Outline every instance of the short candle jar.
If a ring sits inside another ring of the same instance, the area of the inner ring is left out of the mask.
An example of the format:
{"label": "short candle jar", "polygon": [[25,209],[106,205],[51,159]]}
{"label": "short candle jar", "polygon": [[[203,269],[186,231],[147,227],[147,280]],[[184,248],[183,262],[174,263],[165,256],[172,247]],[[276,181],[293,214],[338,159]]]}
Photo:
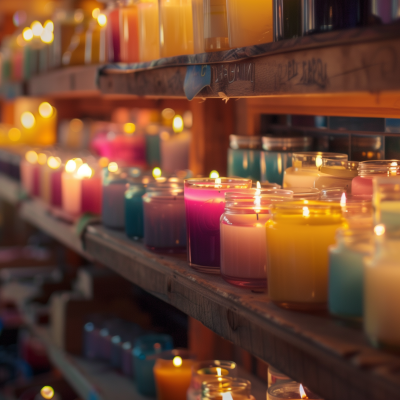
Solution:
{"label": "short candle jar", "polygon": [[373,253],[374,248],[373,243],[373,232],[371,223],[370,229],[339,229],[336,234],[337,244],[329,248],[329,299],[328,303],[330,313],[343,317],[352,318],[360,318],[363,316],[364,270],[363,261],[364,257],[369,256]]}
{"label": "short candle jar", "polygon": [[292,167],[287,168],[284,173],[283,186],[284,188],[297,187],[315,187],[315,181],[321,176],[329,176],[320,172],[319,169],[323,162],[323,158],[326,158],[347,161],[349,157],[345,154],[324,152],[305,152],[301,153],[293,153],[292,162]]}
{"label": "short candle jar", "polygon": [[201,392],[202,384],[206,382],[213,381],[220,377],[236,377],[237,373],[237,364],[231,361],[212,360],[208,361],[196,362],[192,367],[192,375],[191,384],[188,390],[187,395],[187,400],[201,400]]}
{"label": "short candle jar", "polygon": [[372,196],[373,192],[373,181],[372,181],[374,177],[395,177],[400,175],[400,160],[373,160],[369,161],[364,161],[359,163],[358,172],[358,176],[352,180],[352,195],[367,195]]}
{"label": "short candle jar", "polygon": [[216,379],[212,381],[204,382],[202,385],[202,400],[223,400],[227,399],[234,400],[245,400],[249,399],[254,400],[254,398],[251,394],[251,385],[250,381],[239,378],[222,377]]}
{"label": "short candle jar", "polygon": [[282,373],[271,365],[269,365],[268,370],[268,387],[270,387],[273,385],[280,383],[286,383],[294,381],[291,379],[286,375]]}
{"label": "short candle jar", "polygon": [[275,203],[272,208],[272,216],[266,225],[267,237],[267,263],[268,291],[270,299],[275,303],[282,307],[302,310],[326,308],[328,297],[328,247],[335,243],[335,233],[337,229],[343,226],[343,219],[340,204],[330,204],[326,202],[305,200],[304,201]]}
{"label": "short candle jar", "polygon": [[225,200],[224,197],[226,192],[233,191],[238,189],[251,188],[253,182],[248,179],[220,178],[193,178],[185,180],[184,186],[184,194],[186,210],[187,233],[188,259],[190,266],[202,272],[215,273],[220,273],[220,218],[223,213]]}
{"label": "short candle jar", "polygon": [[296,382],[289,382],[287,383],[279,383],[272,386],[268,388],[267,395],[267,400],[290,400],[313,399],[320,399],[320,397],[314,394],[300,384]]}
{"label": "short candle jar", "polygon": [[263,151],[261,154],[261,179],[271,182],[275,182],[281,185],[283,181],[284,171],[288,168],[292,166],[292,158],[293,152],[306,151],[311,148],[313,141],[311,137],[287,137],[265,136],[262,139],[262,145]]}
{"label": "short candle jar", "polygon": [[319,189],[313,188],[292,187],[292,188],[288,189],[293,192],[293,199],[296,200],[319,200],[320,198],[321,193]]}
{"label": "short candle jar", "polygon": [[253,189],[248,189],[247,192],[255,192],[255,194],[228,192],[225,196],[225,210],[221,217],[220,227],[221,249],[221,277],[232,285],[250,289],[265,289],[267,282],[266,236],[265,225],[270,216],[270,207],[272,202],[292,198],[291,192],[283,190],[271,190],[269,195],[267,190],[258,193]]}

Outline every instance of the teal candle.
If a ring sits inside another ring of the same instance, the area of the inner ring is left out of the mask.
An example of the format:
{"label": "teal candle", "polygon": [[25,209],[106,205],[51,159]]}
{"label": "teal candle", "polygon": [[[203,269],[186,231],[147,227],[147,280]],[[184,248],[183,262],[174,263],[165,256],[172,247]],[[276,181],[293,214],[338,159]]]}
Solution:
{"label": "teal candle", "polygon": [[148,127],[145,137],[146,145],[146,160],[148,165],[153,168],[154,167],[160,166],[160,158],[161,160],[160,151],[160,143],[159,128],[152,125]]}
{"label": "teal candle", "polygon": [[142,197],[146,192],[146,185],[142,183],[131,183],[125,193],[125,230],[128,237],[135,238],[142,238],[144,233],[143,218],[143,206]]}
{"label": "teal candle", "polygon": [[332,246],[329,250],[329,289],[328,302],[329,310],[332,314],[344,317],[353,318],[361,318],[363,315],[363,299],[364,271],[363,261],[366,256],[372,254],[373,248],[373,236],[372,231],[359,229],[352,230],[349,229],[345,230],[338,230],[337,237],[337,246]]}

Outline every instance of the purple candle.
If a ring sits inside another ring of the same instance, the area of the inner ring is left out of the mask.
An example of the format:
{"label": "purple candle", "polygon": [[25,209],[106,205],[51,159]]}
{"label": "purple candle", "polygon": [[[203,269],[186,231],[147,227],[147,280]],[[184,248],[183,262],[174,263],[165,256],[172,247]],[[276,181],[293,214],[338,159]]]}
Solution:
{"label": "purple candle", "polygon": [[219,178],[208,178],[196,179],[191,179],[185,180],[185,185],[184,192],[186,211],[188,260],[191,267],[202,272],[211,273],[219,273],[220,269],[220,218],[224,211],[224,207],[225,203],[224,198],[226,192],[233,191],[244,188],[251,188],[253,182],[249,179]]}
{"label": "purple candle", "polygon": [[51,180],[50,184],[51,188],[51,205],[55,207],[61,207],[62,203],[61,184],[61,179],[62,169],[58,169],[60,170],[54,171],[51,175]]}

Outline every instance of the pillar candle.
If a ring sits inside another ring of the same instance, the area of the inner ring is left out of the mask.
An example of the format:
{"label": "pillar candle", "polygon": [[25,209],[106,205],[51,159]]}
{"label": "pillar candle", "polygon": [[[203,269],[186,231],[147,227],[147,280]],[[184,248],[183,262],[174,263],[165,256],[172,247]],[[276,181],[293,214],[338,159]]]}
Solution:
{"label": "pillar candle", "polygon": [[189,131],[183,131],[185,132],[170,135],[166,132],[161,133],[160,151],[161,159],[161,168],[164,173],[174,174],[178,171],[188,169],[189,165],[189,150],[191,135]]}
{"label": "pillar candle", "polygon": [[137,7],[138,7],[139,35],[139,58],[141,62],[145,62],[155,60],[160,58],[159,37],[159,21],[158,0],[139,0]]}
{"label": "pillar candle", "polygon": [[147,179],[145,183],[141,182],[131,182],[125,192],[125,231],[128,237],[135,238],[139,238],[143,237],[144,233],[143,208],[143,204],[142,197],[146,192],[146,187]]}
{"label": "pillar candle", "polygon": [[40,153],[38,156],[38,161],[39,167],[38,165],[39,175],[39,195],[41,199],[45,204],[49,204],[50,202],[51,191],[50,188],[50,182],[51,170],[47,164],[47,158],[48,158],[46,153]]}
{"label": "pillar candle", "polygon": [[81,196],[82,188],[81,181],[76,174],[77,171],[82,164],[82,160],[77,158],[69,160],[66,164],[63,173],[62,171],[61,180],[62,206],[63,210],[70,214],[75,216],[81,214]]}
{"label": "pillar candle", "polygon": [[101,213],[102,184],[100,176],[95,176],[91,177],[86,177],[82,178],[82,195],[81,209],[82,213],[102,214]]}
{"label": "pillar candle", "polygon": [[134,63],[139,61],[139,52],[138,11],[136,4],[131,3],[128,5],[120,8],[120,24],[119,22],[120,30],[120,54],[121,62],[126,63]]}

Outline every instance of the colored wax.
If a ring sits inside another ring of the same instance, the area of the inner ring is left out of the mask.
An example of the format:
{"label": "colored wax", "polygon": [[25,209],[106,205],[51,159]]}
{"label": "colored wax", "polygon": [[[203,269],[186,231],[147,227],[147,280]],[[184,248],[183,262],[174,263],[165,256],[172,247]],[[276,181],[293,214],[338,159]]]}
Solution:
{"label": "colored wax", "polygon": [[142,62],[151,61],[160,58],[159,37],[159,21],[158,0],[141,0],[138,4],[139,36],[139,60]]}
{"label": "colored wax", "polygon": [[82,183],[81,204],[81,212],[84,213],[101,214],[102,185],[100,176],[94,176],[90,178],[82,178],[81,185]]}
{"label": "colored wax", "polygon": [[265,178],[266,179],[262,179],[260,173],[260,155],[261,151],[254,149],[228,149],[228,176],[248,178],[256,181],[267,180],[270,182],[279,182]]}
{"label": "colored wax", "polygon": [[138,13],[138,9],[136,5],[132,4],[120,8],[120,54],[121,62],[126,63],[134,63],[139,61],[139,34]]}
{"label": "colored wax", "polygon": [[142,197],[146,191],[144,184],[133,184],[125,191],[125,231],[128,237],[135,238],[139,238],[143,237],[144,233],[143,208],[143,204]]}
{"label": "colored wax", "polygon": [[282,185],[284,172],[286,169],[292,166],[292,153],[282,152],[271,152],[263,151],[261,154],[261,177],[260,177],[262,181],[274,182]]}
{"label": "colored wax", "polygon": [[125,209],[124,205],[125,199],[125,193],[127,186],[127,181],[116,181],[103,186],[102,197],[102,221],[103,225],[109,228],[116,229],[124,229],[125,225]]}
{"label": "colored wax", "polygon": [[73,173],[69,173],[63,170],[61,178],[62,188],[62,208],[68,213],[74,215],[80,214],[81,210],[81,197],[82,189],[81,180],[76,178]]}
{"label": "colored wax", "polygon": [[51,175],[51,184],[50,182],[51,190],[51,205],[55,207],[61,207],[62,202],[61,185],[61,179],[62,171],[60,170],[56,170],[58,171],[54,171]]}
{"label": "colored wax", "polygon": [[227,19],[226,0],[203,0],[204,4],[204,48],[206,52],[227,50],[229,47],[228,34]]}

